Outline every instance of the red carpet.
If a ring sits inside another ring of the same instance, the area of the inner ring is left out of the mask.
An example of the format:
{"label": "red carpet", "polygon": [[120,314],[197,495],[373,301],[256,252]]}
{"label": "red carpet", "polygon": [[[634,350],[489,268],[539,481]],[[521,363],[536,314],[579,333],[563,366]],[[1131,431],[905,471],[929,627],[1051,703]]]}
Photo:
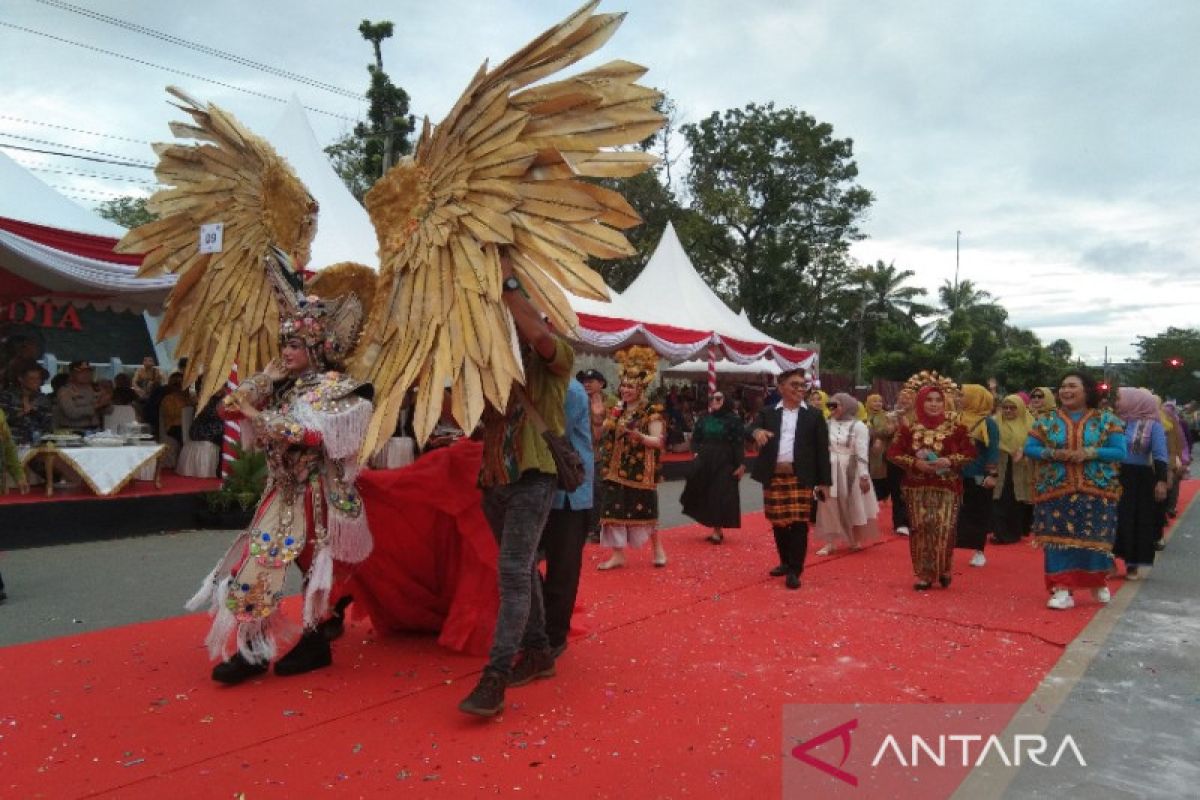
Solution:
{"label": "red carpet", "polygon": [[132,481],[119,493],[110,497],[99,497],[86,486],[82,485],[68,489],[56,489],[53,497],[45,497],[45,486],[34,486],[28,495],[21,495],[13,488],[8,494],[0,493],[0,506],[87,500],[123,499],[180,494],[199,494],[220,489],[221,481],[215,478],[195,478],[177,475],[169,470],[163,470],[161,477],[162,488],[156,488],[152,481]]}
{"label": "red carpet", "polygon": [[[265,679],[233,689],[214,686],[200,642],[207,620],[197,615],[0,650],[0,797],[284,798],[382,796],[753,797],[780,796],[781,705],[810,702],[1020,702],[1026,698],[1096,611],[1088,602],[1065,614],[1045,609],[1040,553],[1025,545],[989,548],[986,568],[971,569],[961,551],[950,591],[912,592],[905,541],[892,538],[861,553],[811,560],[798,593],[764,576],[775,557],[762,515],[754,514],[718,548],[706,543],[695,526],[665,532],[671,563],[664,571],[651,568],[648,552],[634,553],[630,567],[606,574],[594,571],[604,552],[589,546],[581,594],[589,636],[575,641],[558,664],[558,677],[509,691],[507,712],[490,722],[465,717],[454,706],[473,686],[482,659],[455,656],[435,645],[433,637],[377,639],[364,625],[354,625],[336,648],[334,667],[308,676]],[[1181,507],[1191,500],[1200,482],[1185,483]],[[180,576],[181,597],[195,576]]]}

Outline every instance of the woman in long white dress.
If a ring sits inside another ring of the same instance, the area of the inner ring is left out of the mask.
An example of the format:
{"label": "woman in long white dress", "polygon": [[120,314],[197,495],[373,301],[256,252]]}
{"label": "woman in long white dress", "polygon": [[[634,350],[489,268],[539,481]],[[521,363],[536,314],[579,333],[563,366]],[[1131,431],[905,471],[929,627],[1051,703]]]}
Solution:
{"label": "woman in long white dress", "polygon": [[819,506],[817,519],[818,537],[825,543],[817,555],[828,555],[842,545],[856,550],[878,537],[878,503],[870,476],[869,463],[870,432],[864,423],[856,418],[859,407],[858,401],[847,393],[837,393],[828,400],[826,406],[830,413],[829,434],[832,483],[829,495]]}

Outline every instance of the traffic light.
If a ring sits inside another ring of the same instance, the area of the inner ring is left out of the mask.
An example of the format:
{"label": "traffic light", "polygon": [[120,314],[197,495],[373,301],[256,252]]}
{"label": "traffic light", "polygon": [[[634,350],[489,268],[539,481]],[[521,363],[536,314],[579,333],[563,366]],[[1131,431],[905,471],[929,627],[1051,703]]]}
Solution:
{"label": "traffic light", "polygon": [[1182,367],[1184,363],[1183,359],[1177,356],[1172,356],[1165,359],[1164,362],[1165,366],[1172,369],[1178,369]]}

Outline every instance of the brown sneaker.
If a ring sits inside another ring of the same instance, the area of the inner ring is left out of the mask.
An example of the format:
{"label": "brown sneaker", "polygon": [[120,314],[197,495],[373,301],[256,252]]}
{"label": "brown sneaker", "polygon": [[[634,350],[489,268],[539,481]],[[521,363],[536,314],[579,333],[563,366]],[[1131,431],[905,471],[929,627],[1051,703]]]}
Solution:
{"label": "brown sneaker", "polygon": [[552,677],[556,674],[555,665],[555,659],[550,650],[538,651],[527,650],[522,652],[522,657],[514,667],[508,681],[508,687],[517,687],[525,685],[536,679],[540,679]]}
{"label": "brown sneaker", "polygon": [[490,670],[485,670],[475,688],[459,705],[459,710],[474,715],[486,717],[492,717],[504,709],[504,697],[506,680],[500,673]]}

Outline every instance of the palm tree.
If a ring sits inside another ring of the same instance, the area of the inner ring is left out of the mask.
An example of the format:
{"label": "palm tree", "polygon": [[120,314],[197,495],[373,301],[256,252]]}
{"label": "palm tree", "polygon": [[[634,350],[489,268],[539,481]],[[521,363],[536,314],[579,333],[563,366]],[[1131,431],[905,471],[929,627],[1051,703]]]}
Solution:
{"label": "palm tree", "polygon": [[900,327],[917,328],[916,317],[932,315],[936,310],[916,299],[926,295],[926,289],[905,285],[906,281],[916,274],[911,270],[898,270],[893,262],[886,264],[880,259],[874,265],[863,267],[854,273],[853,279],[859,286],[859,307],[858,334],[855,376],[857,385],[862,383],[862,355],[869,323],[872,330],[881,322],[888,322]]}
{"label": "palm tree", "polygon": [[992,304],[993,297],[989,292],[975,287],[971,280],[963,280],[955,285],[946,279],[938,290],[939,300],[942,306],[941,313],[947,317],[957,311],[968,310],[979,306]]}
{"label": "palm tree", "polygon": [[917,300],[927,294],[925,289],[904,284],[916,274],[911,270],[897,270],[893,262],[886,264],[879,259],[874,265],[862,268],[856,276],[866,293],[863,308],[864,315],[881,321],[885,320],[900,325],[915,323],[915,318],[934,314],[936,309]]}
{"label": "palm tree", "polygon": [[923,327],[923,336],[927,341],[937,336],[939,332],[944,333],[955,321],[981,308],[995,305],[991,294],[985,290],[977,289],[971,280],[964,280],[956,284],[946,279],[938,289],[939,307],[933,311],[934,319]]}

